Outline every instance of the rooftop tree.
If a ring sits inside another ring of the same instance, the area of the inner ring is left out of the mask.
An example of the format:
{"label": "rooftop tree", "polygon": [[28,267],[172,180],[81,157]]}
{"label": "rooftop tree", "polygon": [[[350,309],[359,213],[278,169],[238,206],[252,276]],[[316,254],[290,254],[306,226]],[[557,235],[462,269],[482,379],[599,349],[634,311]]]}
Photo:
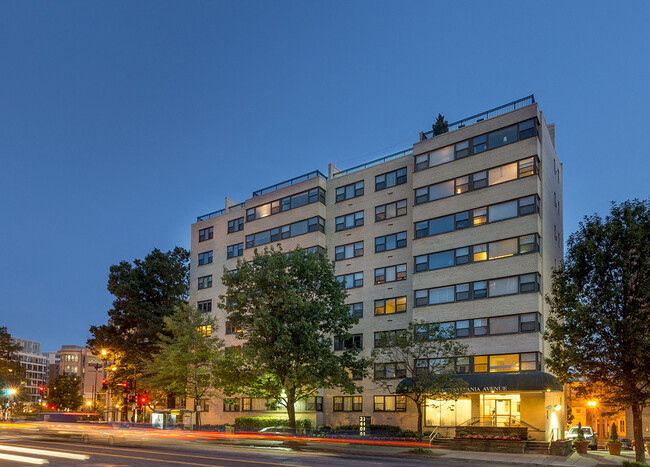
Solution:
{"label": "rooftop tree", "polygon": [[226,364],[219,376],[225,395],[246,394],[252,397],[270,399],[270,406],[282,405],[286,407],[291,428],[295,429],[295,402],[315,395],[320,388],[340,388],[343,392],[352,394],[359,390],[351,375],[364,375],[366,363],[358,357],[359,349],[355,348],[342,351],[333,351],[333,337],[347,338],[351,327],[356,321],[345,302],[347,294],[335,276],[333,263],[318,254],[299,249],[285,253],[278,244],[277,249],[266,247],[262,253],[256,250],[251,262],[239,260],[235,271],[225,271],[222,280],[227,292],[221,297],[220,307],[225,310],[229,324],[241,331],[236,334],[242,345],[228,350]]}
{"label": "rooftop tree", "polygon": [[589,392],[602,387],[598,396],[602,404],[612,412],[631,407],[633,416],[633,428],[636,447],[636,461],[643,462],[645,457],[641,422],[643,409],[650,399],[650,272],[650,201],[634,200],[612,205],[610,214],[603,219],[598,215],[588,216],[580,223],[578,231],[572,234],[567,243],[567,252],[563,265],[553,272],[552,295],[546,298],[552,310],[546,324],[545,338],[550,342],[550,354],[546,361],[548,366],[562,382],[576,382],[579,391]]}

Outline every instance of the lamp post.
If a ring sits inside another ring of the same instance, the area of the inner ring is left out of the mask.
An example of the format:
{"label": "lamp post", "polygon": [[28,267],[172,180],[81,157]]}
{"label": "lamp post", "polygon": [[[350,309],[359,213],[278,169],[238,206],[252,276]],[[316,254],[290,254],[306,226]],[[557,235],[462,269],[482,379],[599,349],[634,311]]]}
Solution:
{"label": "lamp post", "polygon": [[594,410],[597,404],[598,403],[594,400],[591,400],[587,402],[588,407],[591,409],[590,412],[590,419],[589,426],[591,426],[593,431],[597,431],[595,430],[594,429],[593,423],[594,415]]}

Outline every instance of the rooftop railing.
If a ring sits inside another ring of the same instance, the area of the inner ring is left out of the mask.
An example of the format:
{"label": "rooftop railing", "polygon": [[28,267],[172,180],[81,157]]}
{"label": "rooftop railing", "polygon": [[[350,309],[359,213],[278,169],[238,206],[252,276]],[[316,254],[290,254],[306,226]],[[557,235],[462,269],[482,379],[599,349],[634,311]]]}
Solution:
{"label": "rooftop railing", "polygon": [[308,180],[313,178],[320,177],[327,181],[327,176],[323,175],[320,171],[317,170],[312,172],[299,176],[259,190],[253,192],[253,197],[254,197],[269,193],[288,186]]}
{"label": "rooftop railing", "polygon": [[409,148],[377,159],[358,165],[348,169],[337,172],[332,175],[332,178],[336,178],[360,170],[388,161],[412,154],[413,150]]}
{"label": "rooftop railing", "polygon": [[245,203],[241,203],[239,204],[233,205],[227,208],[228,209],[223,209],[216,211],[197,217],[197,222],[198,222],[219,216],[224,214],[227,212],[233,212],[241,209],[245,207]]}
{"label": "rooftop railing", "polygon": [[[504,114],[535,103],[535,99],[533,94],[528,96],[500,106],[489,110],[463,119],[452,123],[448,124],[448,131],[453,131],[465,127],[466,125],[475,123]],[[423,134],[423,139],[427,139],[434,136],[434,130],[431,130]]]}

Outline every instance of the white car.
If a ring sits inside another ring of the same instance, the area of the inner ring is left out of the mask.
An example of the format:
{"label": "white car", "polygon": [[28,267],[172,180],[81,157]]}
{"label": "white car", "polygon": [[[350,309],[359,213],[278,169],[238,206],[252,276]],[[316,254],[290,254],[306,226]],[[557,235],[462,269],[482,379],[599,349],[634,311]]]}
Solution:
{"label": "white car", "polygon": [[[593,450],[597,450],[597,433],[593,432],[592,428],[589,426],[582,426],[582,430],[586,441],[589,441],[589,448]],[[579,428],[577,425],[570,428],[566,435],[567,438],[573,441],[578,437],[578,432]]]}

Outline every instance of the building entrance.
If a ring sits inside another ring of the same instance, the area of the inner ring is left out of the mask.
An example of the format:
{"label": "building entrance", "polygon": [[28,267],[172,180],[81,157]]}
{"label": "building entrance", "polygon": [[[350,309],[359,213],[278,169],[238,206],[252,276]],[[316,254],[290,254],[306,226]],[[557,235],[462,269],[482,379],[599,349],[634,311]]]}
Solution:
{"label": "building entrance", "polygon": [[520,413],[520,397],[517,393],[516,395],[481,395],[481,418],[482,423],[488,426],[504,426],[519,425],[521,420]]}

